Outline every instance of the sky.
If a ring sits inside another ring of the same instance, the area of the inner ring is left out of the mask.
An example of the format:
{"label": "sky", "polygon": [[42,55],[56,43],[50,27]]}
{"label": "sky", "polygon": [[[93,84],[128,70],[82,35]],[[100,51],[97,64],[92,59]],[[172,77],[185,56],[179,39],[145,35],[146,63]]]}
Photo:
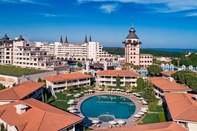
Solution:
{"label": "sky", "polygon": [[86,34],[89,39],[91,34],[92,41],[97,41],[105,47],[125,47],[122,43],[129,33],[130,28],[133,26],[139,39],[142,43],[141,47],[146,48],[187,48],[197,49],[197,0],[120,0],[0,0],[0,38],[4,36],[5,32],[11,38],[17,37],[20,35],[29,38],[30,41],[39,41],[52,43],[60,40],[61,34],[64,40],[67,35],[68,43],[83,43]]}

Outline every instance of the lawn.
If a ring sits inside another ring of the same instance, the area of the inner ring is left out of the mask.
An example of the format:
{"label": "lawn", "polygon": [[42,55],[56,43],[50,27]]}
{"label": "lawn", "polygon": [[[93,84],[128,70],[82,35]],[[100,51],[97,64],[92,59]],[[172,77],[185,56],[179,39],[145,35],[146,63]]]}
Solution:
{"label": "lawn", "polygon": [[5,75],[17,76],[18,77],[24,75],[36,74],[39,73],[45,72],[48,70],[41,70],[30,68],[32,69],[28,68],[23,68],[19,67],[11,66],[0,65],[0,70],[1,68],[0,73],[0,74]]}
{"label": "lawn", "polygon": [[[91,87],[83,88],[81,87],[77,88],[73,87],[73,89],[68,90],[70,91],[62,92],[62,91],[58,93],[56,93],[57,98],[55,101],[54,96],[51,96],[48,100],[48,102],[49,104],[61,109],[66,110],[67,110],[67,109],[70,105],[66,103],[71,99],[75,99],[76,98],[72,95],[79,93],[84,92],[84,90],[88,90],[88,88],[93,88]],[[71,96],[67,96],[66,94],[72,94]],[[85,94],[81,94],[81,98],[83,95]]]}
{"label": "lawn", "polygon": [[162,106],[158,106],[155,108],[149,108],[150,112],[163,112],[163,107]]}
{"label": "lawn", "polygon": [[158,115],[159,114],[146,114],[145,118],[142,120],[143,124],[154,123],[155,123],[159,122]]}
{"label": "lawn", "polygon": [[66,111],[68,107],[69,107],[71,106],[66,103],[68,102],[60,101],[55,101],[49,104],[58,108]]}

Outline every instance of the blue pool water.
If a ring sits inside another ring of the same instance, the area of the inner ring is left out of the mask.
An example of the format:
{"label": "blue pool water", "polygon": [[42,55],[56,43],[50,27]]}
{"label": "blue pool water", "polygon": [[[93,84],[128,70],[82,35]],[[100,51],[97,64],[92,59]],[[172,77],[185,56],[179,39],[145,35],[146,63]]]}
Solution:
{"label": "blue pool water", "polygon": [[87,99],[81,104],[81,112],[82,112],[84,116],[89,117],[98,118],[100,115],[107,114],[113,115],[116,119],[127,119],[133,115],[135,111],[136,108],[134,103],[130,100],[127,98],[121,96],[111,95],[97,95],[99,96],[94,96]]}

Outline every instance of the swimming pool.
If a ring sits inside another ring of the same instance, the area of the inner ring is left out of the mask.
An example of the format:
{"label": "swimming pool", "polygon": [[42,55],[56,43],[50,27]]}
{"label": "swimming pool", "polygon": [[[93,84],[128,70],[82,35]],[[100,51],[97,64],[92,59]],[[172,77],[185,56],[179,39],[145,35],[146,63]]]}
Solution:
{"label": "swimming pool", "polygon": [[97,117],[102,116],[105,114],[111,116],[112,116],[117,119],[127,119],[131,117],[131,115],[133,115],[136,109],[136,107],[134,103],[129,99],[125,97],[121,96],[113,95],[96,95],[98,96],[93,96],[85,100],[81,105],[81,111],[83,115],[89,118],[99,118]]}

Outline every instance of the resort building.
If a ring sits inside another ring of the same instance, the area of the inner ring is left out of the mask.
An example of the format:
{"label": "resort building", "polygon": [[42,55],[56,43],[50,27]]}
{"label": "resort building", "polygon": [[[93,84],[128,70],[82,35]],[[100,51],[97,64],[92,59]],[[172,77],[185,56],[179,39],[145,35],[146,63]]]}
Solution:
{"label": "resort building", "polygon": [[7,35],[6,33],[2,39],[0,39],[0,64],[4,64],[2,65],[7,64],[12,64],[13,58],[12,59],[13,50],[12,45],[13,47],[13,41],[15,40],[10,39]]}
{"label": "resort building", "polygon": [[129,83],[131,87],[132,86],[136,86],[136,81],[139,76],[140,76],[139,73],[131,71],[125,70],[104,70],[102,71],[98,71],[96,78],[96,81],[97,85],[102,86],[100,85],[111,86],[116,86],[116,79],[119,75],[120,79],[120,86],[125,86],[126,83]]}
{"label": "resort building", "polygon": [[93,42],[91,38],[91,36],[89,41],[88,43],[87,36],[85,36],[85,39],[83,44],[69,44],[68,41],[67,36],[65,42],[63,42],[62,38],[60,38],[60,42],[54,42],[54,44],[48,44],[44,43],[42,44],[39,42],[36,43],[36,47],[37,46],[41,47],[41,49],[49,51],[49,50],[53,50],[54,54],[58,59],[67,60],[84,61],[88,60],[97,61],[103,61],[114,60],[114,57],[103,50],[103,46],[97,42]]}
{"label": "resort building", "polygon": [[74,131],[76,130],[75,126],[80,123],[82,122],[83,118],[81,118],[77,116],[64,111],[51,106],[47,104],[41,102],[32,98],[30,98],[30,99],[18,101],[19,102],[14,102],[0,106],[0,123],[3,123],[7,131]]}
{"label": "resort building", "polygon": [[37,99],[41,98],[41,93],[43,92],[43,88],[45,85],[45,83],[37,82],[23,82],[25,83],[21,83],[11,88],[7,88],[0,91],[0,105],[2,105],[16,101],[23,100],[30,98],[34,98]]}
{"label": "resort building", "polygon": [[145,69],[146,68],[150,65],[154,64],[153,63],[153,56],[150,54],[140,54],[140,45],[142,44],[139,40],[138,36],[135,33],[135,31],[133,27],[132,27],[129,32],[129,34],[126,38],[126,40],[122,43],[125,44],[125,63],[131,63],[135,65],[139,65],[140,67]]}
{"label": "resort building", "polygon": [[181,93],[164,93],[165,99],[167,106],[167,118],[168,120],[172,120],[176,122],[187,129],[187,130],[192,131],[196,131],[197,127],[197,113],[196,115],[197,107],[197,96],[193,94]]}
{"label": "resort building", "polygon": [[60,74],[49,76],[44,77],[45,81],[46,79],[47,88],[49,88],[50,89],[52,93],[64,90],[72,87],[83,86],[89,86],[91,84],[91,80],[92,76],[80,73],[81,72],[74,72],[76,73],[64,74]]}
{"label": "resort building", "polygon": [[101,129],[97,131],[187,131],[187,130],[175,122],[163,122],[161,123],[147,124],[132,126],[119,127],[113,128]]}
{"label": "resort building", "polygon": [[173,80],[162,77],[153,77],[151,78],[146,78],[145,80],[152,83],[154,87],[154,91],[155,91],[157,97],[162,98],[163,98],[164,94],[164,92],[177,93],[187,93],[188,91],[192,91],[192,89],[187,86],[183,84],[179,84],[174,81]]}
{"label": "resort building", "polygon": [[56,60],[54,55],[48,55],[46,50],[41,50],[40,47],[36,47],[35,43],[31,43],[28,39],[24,38],[20,35],[20,37],[14,39],[10,39],[6,34],[1,40],[0,38],[0,64],[9,65],[13,65],[26,68],[48,69],[52,70],[65,64],[60,60]]}

